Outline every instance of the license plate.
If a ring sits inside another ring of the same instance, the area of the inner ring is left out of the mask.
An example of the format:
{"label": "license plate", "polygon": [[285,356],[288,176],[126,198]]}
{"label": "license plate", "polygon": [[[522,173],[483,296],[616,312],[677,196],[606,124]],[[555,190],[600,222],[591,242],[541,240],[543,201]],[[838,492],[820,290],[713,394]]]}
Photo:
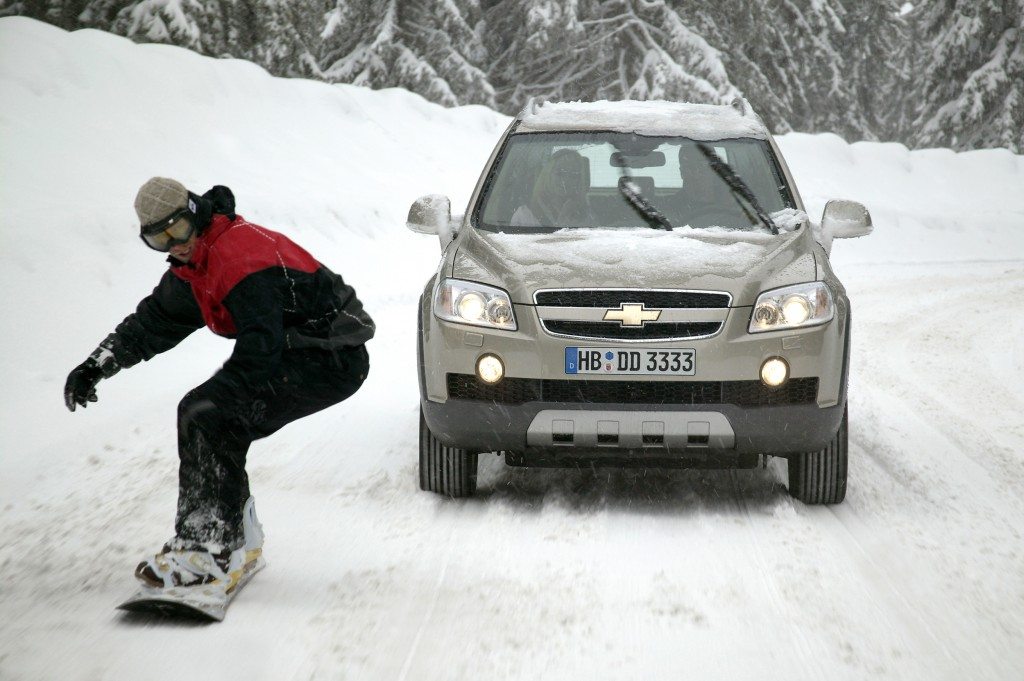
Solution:
{"label": "license plate", "polygon": [[581,347],[566,347],[565,352],[565,374],[601,374],[646,375],[654,374],[691,376],[695,375],[696,353],[694,349],[632,349]]}

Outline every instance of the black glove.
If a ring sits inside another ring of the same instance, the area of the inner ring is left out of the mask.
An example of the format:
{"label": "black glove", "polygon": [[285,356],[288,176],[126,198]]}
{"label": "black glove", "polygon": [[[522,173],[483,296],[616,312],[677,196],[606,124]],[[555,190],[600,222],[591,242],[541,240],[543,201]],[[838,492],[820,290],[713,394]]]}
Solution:
{"label": "black glove", "polygon": [[87,360],[78,366],[69,374],[64,391],[65,404],[70,411],[74,412],[77,404],[85,408],[89,402],[98,402],[95,387],[101,379],[110,377],[117,373],[121,368],[115,358],[114,349],[117,342],[116,334],[110,334],[96,349]]}
{"label": "black glove", "polygon": [[104,377],[102,369],[96,360],[91,357],[71,371],[67,379],[64,391],[65,404],[70,411],[75,412],[76,404],[86,408],[88,403],[98,401],[95,388],[99,381]]}

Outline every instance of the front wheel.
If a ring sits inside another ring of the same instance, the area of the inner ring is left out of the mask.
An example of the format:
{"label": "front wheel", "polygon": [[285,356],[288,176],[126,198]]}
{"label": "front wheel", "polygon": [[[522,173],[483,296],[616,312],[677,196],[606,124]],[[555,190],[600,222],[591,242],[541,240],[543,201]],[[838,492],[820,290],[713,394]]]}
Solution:
{"label": "front wheel", "polygon": [[472,496],[476,490],[478,462],[478,454],[462,448],[445,446],[430,431],[421,409],[420,416],[419,458],[420,488],[425,491],[429,491],[455,498]]}
{"label": "front wheel", "polygon": [[789,491],[792,496],[807,504],[837,504],[842,502],[845,496],[847,481],[848,457],[848,444],[847,411],[844,407],[843,417],[837,432],[827,446],[821,451],[796,454],[788,456],[788,469]]}

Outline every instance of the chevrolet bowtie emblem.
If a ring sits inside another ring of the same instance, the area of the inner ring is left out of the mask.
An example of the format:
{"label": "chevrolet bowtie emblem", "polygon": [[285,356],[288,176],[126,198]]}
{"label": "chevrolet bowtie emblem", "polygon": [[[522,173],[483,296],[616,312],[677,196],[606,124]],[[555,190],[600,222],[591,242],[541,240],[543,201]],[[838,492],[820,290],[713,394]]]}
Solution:
{"label": "chevrolet bowtie emblem", "polygon": [[659,319],[662,310],[646,310],[643,304],[623,303],[619,309],[615,309],[607,310],[603,318],[606,321],[619,321],[621,326],[626,327],[635,327],[642,326],[649,321],[653,322]]}

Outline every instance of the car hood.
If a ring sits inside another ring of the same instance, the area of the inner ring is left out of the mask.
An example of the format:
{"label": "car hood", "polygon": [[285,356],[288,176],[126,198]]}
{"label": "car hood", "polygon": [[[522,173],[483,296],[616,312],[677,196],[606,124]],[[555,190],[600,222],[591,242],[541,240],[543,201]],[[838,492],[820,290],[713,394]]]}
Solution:
{"label": "car hood", "polygon": [[460,234],[452,265],[452,277],[494,285],[508,291],[514,303],[533,304],[533,293],[539,289],[564,288],[646,288],[726,291],[733,296],[732,306],[752,305],[761,291],[780,286],[816,280],[816,271],[811,233],[805,228],[776,235],[720,229],[693,229],[666,231],[647,229],[569,229],[543,234],[515,234],[486,232],[467,227]]}

